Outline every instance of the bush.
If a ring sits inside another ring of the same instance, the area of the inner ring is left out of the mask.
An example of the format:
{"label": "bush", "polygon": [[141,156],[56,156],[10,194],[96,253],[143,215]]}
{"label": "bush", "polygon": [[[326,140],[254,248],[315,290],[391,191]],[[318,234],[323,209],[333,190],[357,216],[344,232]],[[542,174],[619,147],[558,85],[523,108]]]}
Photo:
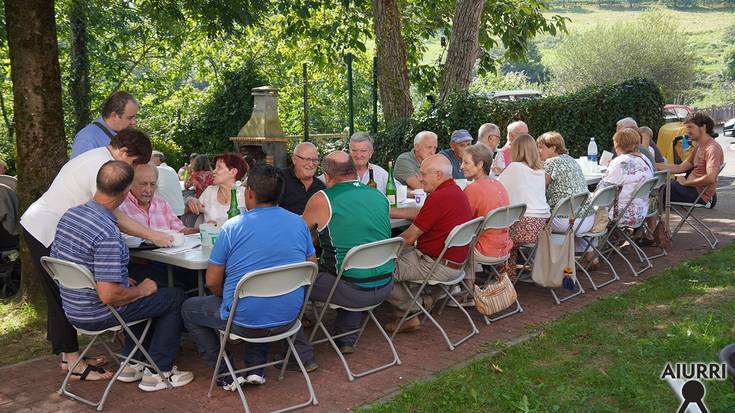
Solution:
{"label": "bush", "polygon": [[642,13],[642,17],[634,21],[609,25],[600,25],[586,32],[570,35],[562,41],[557,50],[557,59],[551,67],[555,85],[561,90],[569,92],[577,90],[584,86],[605,84],[609,82],[619,82],[635,77],[645,78],[655,81],[661,88],[664,95],[668,100],[674,98],[681,92],[690,88],[694,79],[696,60],[693,47],[688,34],[679,29],[671,15],[655,11]]}
{"label": "bush", "polygon": [[513,120],[524,120],[529,126],[530,132],[534,137],[548,131],[556,130],[563,135],[571,155],[576,157],[586,154],[586,148],[590,137],[595,137],[600,150],[611,150],[616,121],[624,117],[631,116],[641,124],[656,130],[663,124],[662,113],[663,99],[657,84],[643,79],[632,79],[615,85],[591,86],[570,94],[523,101],[501,101],[465,94],[455,94],[436,107],[418,112],[413,118],[399,123],[376,136],[374,162],[384,165],[391,159],[396,159],[399,154],[412,148],[414,135],[423,130],[433,131],[439,135],[439,148],[449,147],[449,138],[453,130],[463,128],[468,130],[475,136],[480,125],[487,122],[497,123],[503,130]]}

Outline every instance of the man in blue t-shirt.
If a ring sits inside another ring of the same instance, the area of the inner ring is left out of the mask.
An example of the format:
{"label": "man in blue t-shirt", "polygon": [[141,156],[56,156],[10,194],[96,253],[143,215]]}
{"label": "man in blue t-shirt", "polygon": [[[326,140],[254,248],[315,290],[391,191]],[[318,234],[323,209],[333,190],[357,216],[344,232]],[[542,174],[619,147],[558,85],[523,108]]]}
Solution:
{"label": "man in blue t-shirt", "polygon": [[[210,256],[206,277],[207,286],[213,295],[187,299],[182,308],[184,323],[196,342],[199,352],[210,367],[215,368],[220,342],[218,329],[225,330],[230,311],[235,311],[232,330],[238,335],[254,337],[274,335],[288,330],[297,317],[303,304],[304,294],[303,288],[281,296],[269,298],[247,297],[239,301],[236,310],[231,308],[235,288],[242,277],[252,271],[310,260],[316,262],[314,246],[305,222],[298,216],[276,205],[284,181],[276,168],[269,165],[257,165],[249,171],[244,200],[249,211],[227,221],[223,226]],[[267,359],[268,345],[249,345],[245,354],[245,365],[249,367],[265,363]],[[253,370],[246,378],[238,377],[239,383],[261,384],[265,382],[263,369]],[[235,391],[236,387],[231,376],[225,376],[216,382],[226,390]],[[226,372],[226,366],[222,363],[220,373]]]}

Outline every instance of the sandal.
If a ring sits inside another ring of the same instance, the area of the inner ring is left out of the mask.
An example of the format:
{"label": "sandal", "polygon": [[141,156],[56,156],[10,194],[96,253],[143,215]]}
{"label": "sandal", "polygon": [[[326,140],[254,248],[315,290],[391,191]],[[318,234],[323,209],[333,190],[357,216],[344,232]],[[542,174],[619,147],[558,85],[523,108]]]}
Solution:
{"label": "sandal", "polygon": [[[72,372],[70,378],[74,380],[85,381],[97,381],[106,380],[112,377],[110,372],[105,371],[104,369],[98,366],[86,365],[85,369],[80,373],[76,372]],[[89,375],[90,373],[94,373],[98,376],[92,376],[96,378],[90,378]],[[109,375],[109,377],[105,376]]]}
{"label": "sandal", "polygon": [[[97,371],[101,373],[105,371],[101,366],[107,365],[107,358],[102,355],[91,357],[84,356],[83,362],[92,367]],[[68,360],[61,360],[61,369],[64,371],[68,371]]]}

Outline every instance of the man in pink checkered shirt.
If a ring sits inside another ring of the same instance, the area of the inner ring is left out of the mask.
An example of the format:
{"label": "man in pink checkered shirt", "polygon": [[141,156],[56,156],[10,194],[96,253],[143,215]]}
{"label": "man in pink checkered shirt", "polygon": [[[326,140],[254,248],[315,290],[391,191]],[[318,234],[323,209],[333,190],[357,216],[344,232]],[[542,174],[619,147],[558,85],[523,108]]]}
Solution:
{"label": "man in pink checkered shirt", "polygon": [[175,216],[169,204],[161,197],[155,195],[157,185],[158,171],[156,167],[149,164],[144,164],[136,166],[135,173],[135,177],[131,189],[127,197],[119,209],[135,221],[147,227],[158,230],[175,230],[187,234],[197,233],[199,229],[185,227],[178,217]]}

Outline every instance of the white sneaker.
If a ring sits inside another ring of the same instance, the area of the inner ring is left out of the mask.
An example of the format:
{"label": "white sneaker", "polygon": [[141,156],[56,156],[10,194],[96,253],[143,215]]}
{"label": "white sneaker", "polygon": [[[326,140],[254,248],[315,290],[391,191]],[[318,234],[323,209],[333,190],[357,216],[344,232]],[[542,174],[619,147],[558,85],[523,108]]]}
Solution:
{"label": "white sneaker", "polygon": [[141,380],[144,375],[144,370],[145,366],[142,364],[134,363],[129,363],[120,373],[117,378],[118,381],[129,383],[135,382]]}
{"label": "white sneaker", "polygon": [[173,388],[180,387],[189,384],[194,378],[193,372],[179,371],[175,365],[171,371],[162,373],[165,379],[157,374],[153,374],[150,370],[146,368],[142,379],[138,386],[138,388],[144,391],[151,392],[166,389],[167,386],[164,380],[168,380]]}
{"label": "white sneaker", "polygon": [[256,374],[251,374],[246,377],[245,381],[247,384],[256,385],[261,385],[265,384],[266,381],[264,377]]}

